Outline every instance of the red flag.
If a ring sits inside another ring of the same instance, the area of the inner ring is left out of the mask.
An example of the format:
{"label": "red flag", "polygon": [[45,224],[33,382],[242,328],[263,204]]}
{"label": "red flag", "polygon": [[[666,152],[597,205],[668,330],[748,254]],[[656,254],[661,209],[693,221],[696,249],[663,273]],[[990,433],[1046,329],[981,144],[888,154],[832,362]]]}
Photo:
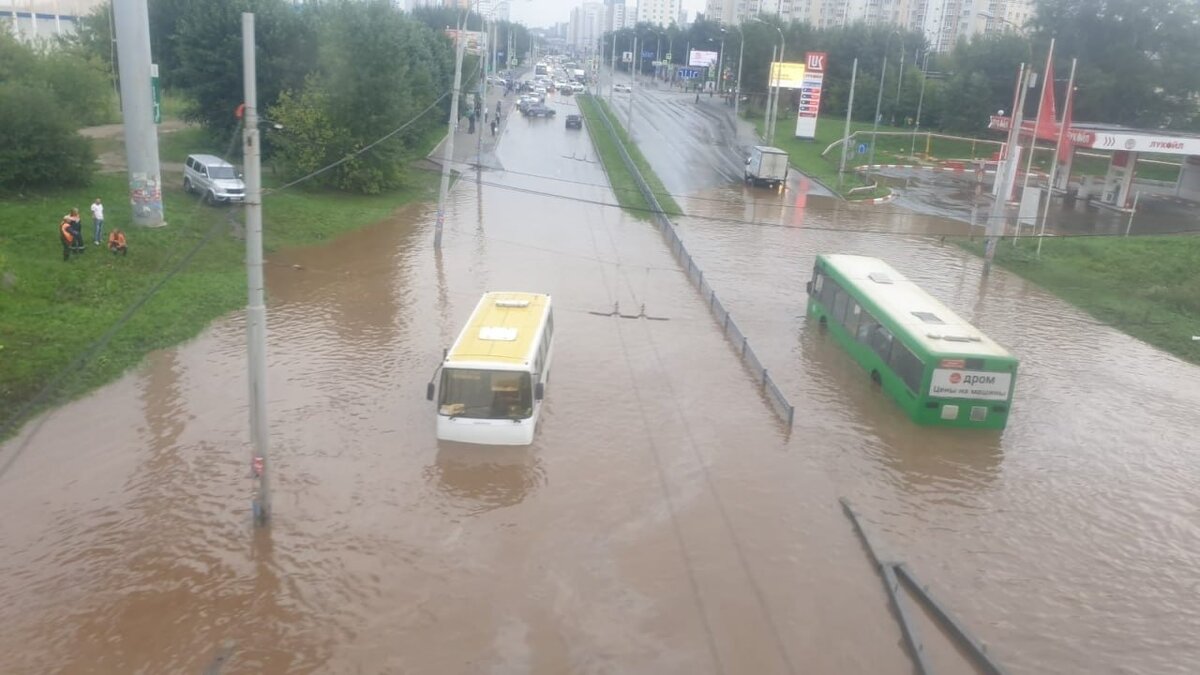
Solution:
{"label": "red flag", "polygon": [[1058,128],[1056,123],[1057,115],[1054,87],[1053,65],[1049,55],[1046,68],[1036,126],[1036,137],[1045,140],[1056,140],[1058,135]]}
{"label": "red flag", "polygon": [[1066,95],[1066,99],[1062,123],[1063,127],[1062,132],[1062,141],[1059,145],[1058,152],[1058,162],[1065,164],[1069,159],[1073,150],[1073,146],[1070,135],[1071,130],[1074,92],[1072,91],[1073,87],[1070,84]]}

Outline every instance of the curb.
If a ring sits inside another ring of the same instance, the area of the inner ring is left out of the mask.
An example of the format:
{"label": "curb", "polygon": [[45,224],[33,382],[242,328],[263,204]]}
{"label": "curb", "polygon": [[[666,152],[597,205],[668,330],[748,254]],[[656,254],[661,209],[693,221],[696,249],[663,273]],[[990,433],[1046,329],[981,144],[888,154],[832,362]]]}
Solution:
{"label": "curb", "polygon": [[[868,170],[895,169],[922,170],[943,173],[974,173],[974,169],[970,168],[964,163],[945,163],[937,166],[906,164],[887,164],[861,165],[854,167],[856,172],[863,172]],[[1048,174],[1044,172],[1035,170],[1029,175],[1047,179]],[[996,174],[996,169],[986,169],[982,172],[986,175],[992,175]],[[1019,176],[1025,172],[1018,172]]]}
{"label": "curb", "polygon": [[846,201],[851,204],[875,205],[888,203],[894,201],[896,194],[893,190],[889,195],[882,197],[865,200],[856,200],[847,198]]}

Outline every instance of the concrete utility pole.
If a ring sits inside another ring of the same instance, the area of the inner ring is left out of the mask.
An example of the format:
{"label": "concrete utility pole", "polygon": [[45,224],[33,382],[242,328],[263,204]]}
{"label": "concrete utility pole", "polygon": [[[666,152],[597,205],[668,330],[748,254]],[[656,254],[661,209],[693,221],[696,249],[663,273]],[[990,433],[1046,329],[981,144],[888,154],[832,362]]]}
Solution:
{"label": "concrete utility pole", "polygon": [[261,174],[256,85],[255,37],[255,14],[242,13],[244,92],[243,136],[245,165],[245,231],[248,298],[246,322],[250,405],[250,428],[253,445],[252,471],[258,485],[252,504],[256,524],[263,527],[270,521],[271,507],[267,455],[269,438],[266,405],[266,316],[263,268]]}
{"label": "concrete utility pole", "polygon": [[1015,167],[1019,165],[1020,157],[1019,144],[1019,133],[1023,120],[1023,112],[1028,88],[1027,81],[1033,69],[1023,70],[1018,103],[1012,114],[1012,126],[1013,140],[1010,144],[1003,168],[998,163],[996,178],[998,188],[992,210],[985,228],[986,236],[984,274],[989,272],[993,261],[999,237],[1003,235],[1005,228],[1006,203],[1011,193]]}
{"label": "concrete utility pole", "polygon": [[141,226],[156,227],[164,225],[157,133],[155,127],[154,104],[151,88],[151,59],[147,0],[114,0],[113,7],[123,118],[130,196],[134,223]]}
{"label": "concrete utility pole", "polygon": [[616,74],[616,40],[617,34],[615,30],[611,34],[611,43],[610,77],[609,100],[610,106],[612,105]]}
{"label": "concrete utility pole", "polygon": [[772,51],[771,64],[768,75],[768,86],[766,103],[764,115],[764,128],[763,130],[764,142],[767,146],[772,144],[770,128],[771,122],[771,113],[774,90],[772,84],[772,72],[775,68],[775,64],[777,56],[777,49],[773,44]]}
{"label": "concrete utility pole", "polygon": [[633,59],[630,65],[630,84],[629,101],[627,123],[627,131],[631,141],[633,136],[633,117],[634,95],[634,89],[635,79],[634,74],[636,65],[638,62],[638,39],[635,33],[633,40]]}
{"label": "concrete utility pole", "polygon": [[734,107],[735,119],[739,119],[741,94],[740,91],[745,39],[744,32],[739,23],[734,26],[739,32],[739,48],[738,71],[735,89],[734,90]]}
{"label": "concrete utility pole", "polygon": [[852,76],[846,117],[843,136],[842,152],[839,169],[839,183],[845,171],[847,153],[847,149],[849,142],[851,119],[853,107],[857,68],[857,58],[855,58],[852,67]]}
{"label": "concrete utility pole", "polygon": [[466,41],[463,35],[464,24],[460,22],[457,35],[456,65],[451,100],[451,107],[448,125],[448,134],[443,149],[442,172],[435,229],[434,250],[440,252],[445,215],[446,204],[448,196],[450,172],[450,165],[453,159],[456,130],[459,117],[459,96],[462,83],[462,70]]}

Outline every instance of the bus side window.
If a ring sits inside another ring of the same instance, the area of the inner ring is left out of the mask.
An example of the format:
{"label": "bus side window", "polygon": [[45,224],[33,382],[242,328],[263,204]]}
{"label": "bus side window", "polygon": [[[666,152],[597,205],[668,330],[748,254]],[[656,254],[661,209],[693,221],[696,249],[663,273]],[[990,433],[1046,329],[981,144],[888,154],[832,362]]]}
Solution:
{"label": "bus side window", "polygon": [[873,316],[864,311],[861,317],[857,330],[856,338],[859,343],[870,347],[874,332],[878,325]]}
{"label": "bus side window", "polygon": [[862,311],[860,306],[855,302],[849,302],[848,309],[843,323],[847,331],[851,335],[856,335]]}
{"label": "bus side window", "polygon": [[893,337],[889,330],[881,325],[878,327],[873,336],[871,347],[886,363],[889,359],[890,353],[893,341]]}
{"label": "bus side window", "polygon": [[889,364],[905,383],[909,390],[916,394],[920,394],[924,368],[924,364],[904,344],[898,341],[894,341],[891,350]]}
{"label": "bus side window", "polygon": [[837,322],[844,325],[847,308],[851,302],[847,293],[843,291],[837,294],[832,311],[832,315]]}
{"label": "bus side window", "polygon": [[832,312],[837,292],[841,290],[837,282],[832,279],[826,279],[823,284],[819,298],[820,303],[826,308],[826,310]]}

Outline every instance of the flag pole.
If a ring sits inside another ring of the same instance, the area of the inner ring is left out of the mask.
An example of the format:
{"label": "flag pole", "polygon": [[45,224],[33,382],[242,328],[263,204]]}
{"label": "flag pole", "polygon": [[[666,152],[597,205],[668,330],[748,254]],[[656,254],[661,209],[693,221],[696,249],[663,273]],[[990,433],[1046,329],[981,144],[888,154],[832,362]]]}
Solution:
{"label": "flag pole", "polygon": [[1074,83],[1076,71],[1077,59],[1073,59],[1068,84],[1066,102],[1064,106],[1064,114],[1060,129],[1048,179],[1047,196],[1042,215],[1038,236],[1037,256],[1040,257],[1046,222],[1048,215],[1057,168],[1063,142],[1068,130],[1070,120],[1068,114],[1073,108]]}
{"label": "flag pole", "polygon": [[[1053,96],[1052,65],[1056,38],[1052,38],[1050,44],[1042,80],[1042,92],[1039,98],[1038,116],[1031,134],[1031,142],[1027,160],[1026,172],[1022,184],[1022,202],[1025,193],[1028,189],[1032,168],[1042,117],[1047,112],[1042,109],[1047,100],[1046,89],[1048,85]],[[1013,245],[1016,246],[1021,234],[1022,222],[1019,216],[1016,222],[1016,233],[1013,239]],[[1055,111],[1051,107],[1051,123],[1054,119]]]}

